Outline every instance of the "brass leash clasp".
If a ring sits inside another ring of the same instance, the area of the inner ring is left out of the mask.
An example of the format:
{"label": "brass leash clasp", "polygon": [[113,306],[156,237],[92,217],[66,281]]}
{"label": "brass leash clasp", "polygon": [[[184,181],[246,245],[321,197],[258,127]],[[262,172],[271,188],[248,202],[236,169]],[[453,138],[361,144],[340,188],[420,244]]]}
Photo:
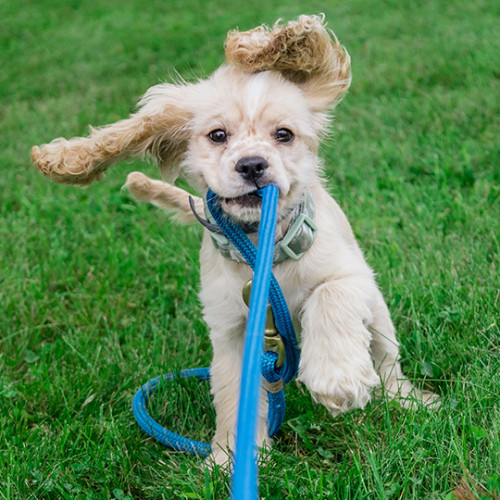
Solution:
{"label": "brass leash clasp", "polygon": [[[266,313],[266,322],[264,336],[264,351],[271,351],[278,354],[278,359],[276,362],[276,367],[282,366],[285,360],[285,350],[283,341],[281,336],[276,328],[272,311],[270,304],[268,302]],[[242,292],[243,300],[248,307],[250,303],[251,288],[252,286],[252,280],[249,280],[244,286]]]}

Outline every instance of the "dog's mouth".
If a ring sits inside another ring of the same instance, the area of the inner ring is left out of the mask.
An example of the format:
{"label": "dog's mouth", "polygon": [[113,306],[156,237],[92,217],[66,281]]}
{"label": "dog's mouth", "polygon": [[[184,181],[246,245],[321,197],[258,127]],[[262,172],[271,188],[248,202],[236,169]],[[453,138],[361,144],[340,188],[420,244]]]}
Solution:
{"label": "dog's mouth", "polygon": [[255,208],[259,208],[261,205],[262,199],[257,193],[257,191],[254,191],[237,197],[229,198],[223,198],[222,200],[224,204],[228,207]]}

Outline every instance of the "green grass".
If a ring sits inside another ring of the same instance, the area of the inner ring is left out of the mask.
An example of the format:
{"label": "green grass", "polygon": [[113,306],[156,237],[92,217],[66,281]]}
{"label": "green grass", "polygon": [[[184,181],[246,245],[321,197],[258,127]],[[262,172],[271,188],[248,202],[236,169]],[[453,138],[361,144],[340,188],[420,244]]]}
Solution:
{"label": "green grass", "polygon": [[[499,36],[500,12],[497,1],[339,1],[293,0],[276,7],[259,2],[143,1],[136,0],[4,2],[0,2],[0,126],[0,499],[185,498],[227,498],[230,481],[219,472],[209,473],[199,459],[171,452],[146,437],[134,422],[130,408],[133,394],[143,382],[161,373],[210,364],[211,349],[197,298],[200,227],[178,228],[159,210],[134,202],[120,189],[128,172],[138,168],[156,176],[154,168],[137,162],[112,169],[104,181],[84,190],[49,183],[30,166],[29,148],[58,136],[85,135],[88,124],[106,124],[128,115],[136,98],[150,86],[169,78],[175,70],[188,79],[209,74],[223,61],[222,44],[227,30],[235,26],[245,29],[276,19],[323,11],[353,59],[353,87],[337,111],[334,139],[322,148],[331,190],[346,211],[389,304],[401,341],[404,370],[415,383],[428,385],[444,397],[441,410],[408,412],[380,397],[366,408],[334,419],[312,401],[304,388],[293,383],[287,390],[287,417],[266,464],[259,469],[261,498],[347,499],[454,498],[452,492],[463,479],[474,495],[499,494],[499,276],[498,272],[500,95]],[[206,384],[188,383],[168,388],[155,401],[154,413],[171,427],[204,440],[213,433],[213,412]]]}

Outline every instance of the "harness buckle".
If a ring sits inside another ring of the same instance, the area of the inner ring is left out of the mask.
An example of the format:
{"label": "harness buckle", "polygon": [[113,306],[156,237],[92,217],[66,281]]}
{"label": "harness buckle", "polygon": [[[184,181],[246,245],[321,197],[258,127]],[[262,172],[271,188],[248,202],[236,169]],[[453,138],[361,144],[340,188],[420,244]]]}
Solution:
{"label": "harness buckle", "polygon": [[[288,257],[294,260],[299,260],[309,248],[316,235],[317,228],[312,219],[304,213],[301,213],[288,230],[285,236],[279,243],[279,249]],[[302,237],[304,233],[309,233],[310,237],[304,238]]]}

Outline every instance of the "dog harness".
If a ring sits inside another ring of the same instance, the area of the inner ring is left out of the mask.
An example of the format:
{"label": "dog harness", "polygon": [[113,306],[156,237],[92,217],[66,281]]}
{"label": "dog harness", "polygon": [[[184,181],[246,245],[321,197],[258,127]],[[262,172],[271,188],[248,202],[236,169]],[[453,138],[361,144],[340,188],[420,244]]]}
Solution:
{"label": "dog harness", "polygon": [[[290,212],[294,212],[285,235],[274,244],[273,265],[280,263],[290,258],[293,260],[299,260],[311,246],[314,240],[317,230],[315,223],[314,225],[315,207],[311,193],[308,191],[304,196],[303,200],[284,217],[288,216]],[[214,245],[224,258],[240,263],[248,263],[243,255],[218,226],[207,205],[207,199],[204,200],[204,212],[206,219],[201,218],[196,212],[192,200],[190,199],[191,208],[196,218],[209,232]],[[251,234],[257,232],[258,227],[258,223],[253,224],[245,224],[239,225],[245,234]]]}

